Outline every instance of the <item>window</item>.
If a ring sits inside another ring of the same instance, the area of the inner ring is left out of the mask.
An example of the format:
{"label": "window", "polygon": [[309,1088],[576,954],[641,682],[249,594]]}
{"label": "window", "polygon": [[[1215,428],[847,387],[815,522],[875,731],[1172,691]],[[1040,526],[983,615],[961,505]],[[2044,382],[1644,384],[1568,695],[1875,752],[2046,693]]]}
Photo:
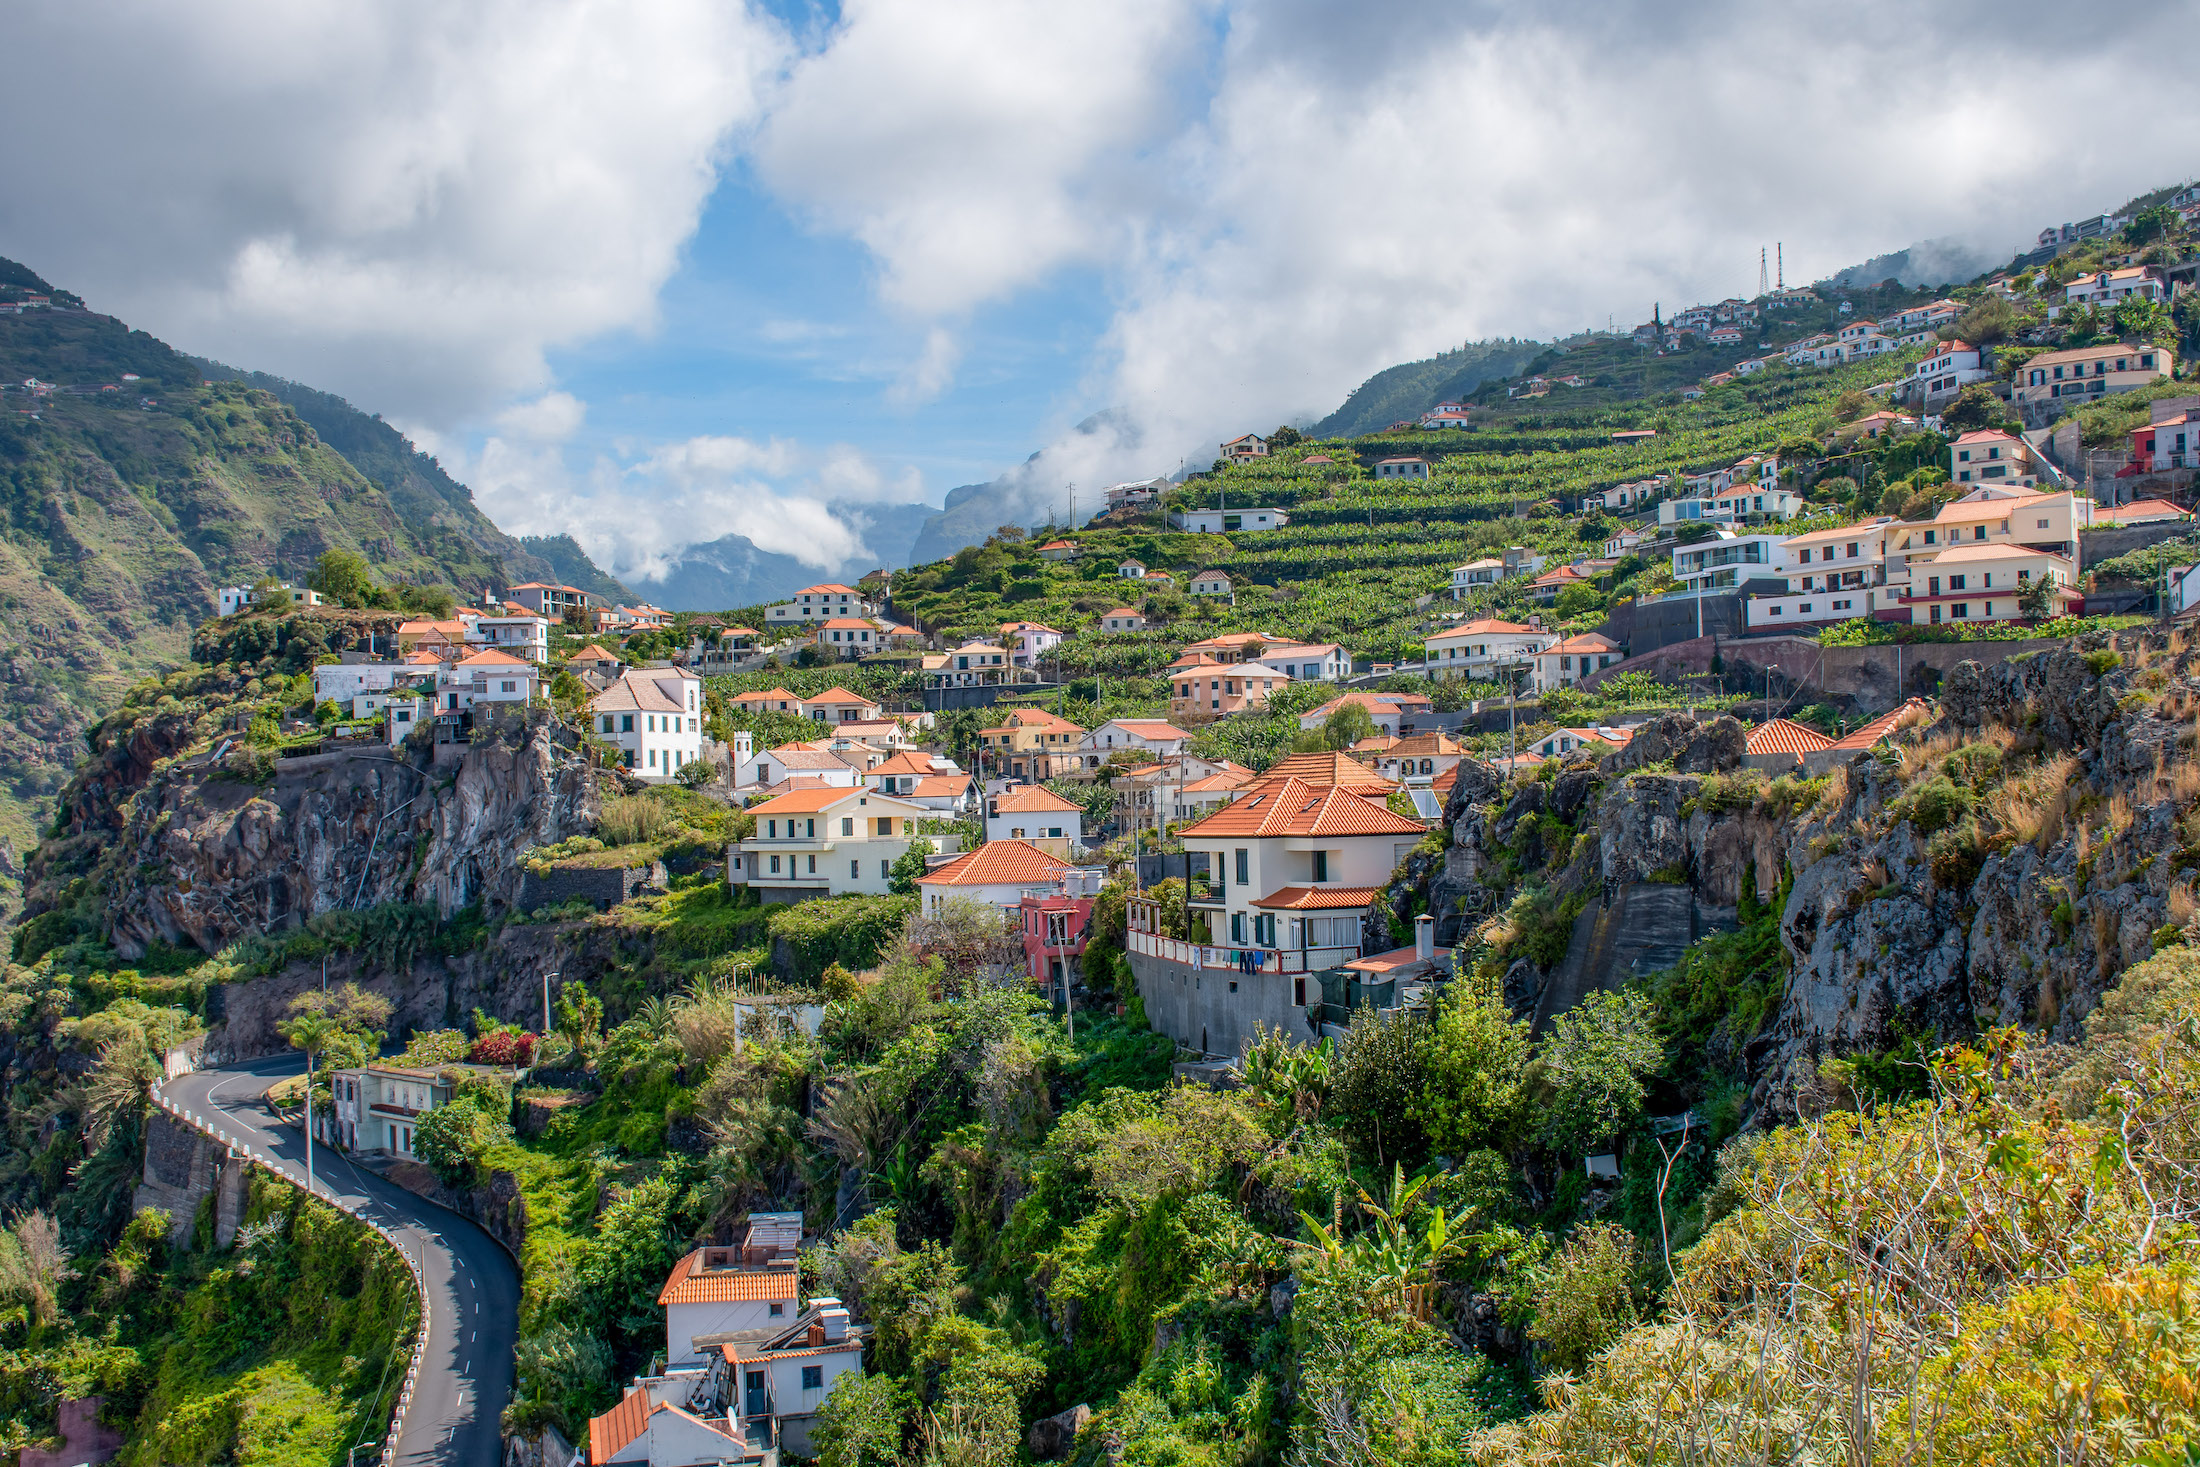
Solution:
{"label": "window", "polygon": [[1293,979],[1293,1005],[1302,1008],[1306,1006],[1306,979],[1301,976]]}
{"label": "window", "polygon": [[1247,849],[1239,848],[1235,850],[1235,885],[1244,886],[1249,885],[1249,853]]}
{"label": "window", "polygon": [[[815,819],[811,819],[806,822],[807,828],[807,835],[811,838],[815,838],[816,832],[816,823]],[[790,820],[790,835],[791,833],[792,823]]]}
{"label": "window", "polygon": [[844,817],[841,822],[841,834],[844,836],[853,836],[853,818],[848,817]]}
{"label": "window", "polygon": [[1328,853],[1324,851],[1314,851],[1311,856],[1312,864],[1312,880],[1316,882],[1325,882],[1329,880],[1328,869]]}
{"label": "window", "polygon": [[1982,541],[1987,538],[1987,531],[1984,525],[1974,527],[1973,539]]}
{"label": "window", "polygon": [[775,875],[780,873],[781,869],[781,857],[773,854],[770,858],[770,872]]}
{"label": "window", "polygon": [[784,1309],[784,1303],[774,1302],[769,1304],[768,1312],[770,1316],[777,1317],[783,1315]]}
{"label": "window", "polygon": [[621,718],[621,732],[633,732],[635,728],[633,714],[623,714]]}
{"label": "window", "polygon": [[811,854],[807,859],[807,867],[808,873],[815,874],[817,867],[817,857]]}
{"label": "window", "polygon": [[1968,603],[1956,603],[1953,608],[1953,616],[1960,619],[1968,619]]}
{"label": "window", "polygon": [[803,1366],[801,1379],[802,1389],[806,1391],[823,1389],[822,1371],[822,1366]]}
{"label": "window", "polygon": [[1232,944],[1242,945],[1245,941],[1244,912],[1231,913],[1230,931]]}

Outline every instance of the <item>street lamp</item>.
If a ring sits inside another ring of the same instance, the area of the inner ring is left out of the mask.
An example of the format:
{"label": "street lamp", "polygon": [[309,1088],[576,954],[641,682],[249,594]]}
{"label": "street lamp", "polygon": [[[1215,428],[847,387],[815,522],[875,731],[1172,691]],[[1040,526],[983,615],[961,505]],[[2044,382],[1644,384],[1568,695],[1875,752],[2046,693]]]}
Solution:
{"label": "street lamp", "polygon": [[544,973],[543,982],[544,1026],[543,1037],[546,1041],[552,1030],[550,995],[551,980],[561,975],[556,969]]}
{"label": "street lamp", "polygon": [[347,1457],[347,1467],[355,1467],[356,1459],[356,1453],[361,1450],[371,1450],[381,1445],[378,1441],[357,1444],[348,1450]]}

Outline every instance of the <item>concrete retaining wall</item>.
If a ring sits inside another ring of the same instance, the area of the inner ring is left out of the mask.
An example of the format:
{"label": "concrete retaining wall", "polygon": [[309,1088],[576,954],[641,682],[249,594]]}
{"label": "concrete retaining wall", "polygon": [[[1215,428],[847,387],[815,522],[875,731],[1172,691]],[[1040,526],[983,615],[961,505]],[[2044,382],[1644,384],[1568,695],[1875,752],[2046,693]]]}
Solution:
{"label": "concrete retaining wall", "polygon": [[555,907],[576,899],[585,899],[601,910],[617,905],[650,888],[664,888],[668,879],[663,862],[653,862],[645,866],[615,867],[556,865],[544,874],[529,870],[524,875],[518,902],[519,911],[531,912],[543,907]]}
{"label": "concrete retaining wall", "polygon": [[[2080,570],[2089,569],[2103,561],[2137,550],[2168,541],[2185,538],[2193,531],[2191,522],[2169,523],[2083,531],[2080,542]],[[2094,610],[2088,597],[2088,611]]]}
{"label": "concrete retaining wall", "polygon": [[1714,688],[1709,666],[1716,654],[1729,678],[1743,674],[1762,691],[1768,677],[1773,698],[1799,692],[1806,698],[1831,697],[1849,700],[1860,714],[1873,715],[1891,710],[1910,697],[1934,695],[1947,671],[1966,660],[1989,664],[2065,645],[2061,639],[2040,639],[1822,647],[1813,639],[1793,636],[1772,636],[1732,640],[1708,637],[1671,645],[1605,669],[1586,681],[1588,687],[1625,671],[1640,670],[1664,681],[1685,684],[1690,677],[1701,679],[1706,692]]}

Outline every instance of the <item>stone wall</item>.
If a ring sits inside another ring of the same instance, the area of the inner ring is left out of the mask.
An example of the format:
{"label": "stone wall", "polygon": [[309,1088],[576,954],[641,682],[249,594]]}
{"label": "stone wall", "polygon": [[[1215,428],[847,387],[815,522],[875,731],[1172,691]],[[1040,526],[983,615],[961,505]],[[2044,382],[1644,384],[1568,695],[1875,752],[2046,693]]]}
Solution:
{"label": "stone wall", "polygon": [[[2182,539],[2191,532],[2192,524],[2188,521],[2161,524],[2087,530],[2080,537],[2080,571],[2089,569],[2103,561],[2167,541]],[[2094,610],[2088,597],[2088,611]]]}
{"label": "stone wall", "polygon": [[662,889],[667,883],[667,870],[660,860],[644,865],[617,867],[560,864],[543,873],[528,869],[522,878],[517,906],[521,912],[532,912],[544,907],[556,907],[576,899],[587,900],[600,911],[615,906],[650,888]]}
{"label": "stone wall", "polygon": [[134,1210],[152,1208],[169,1216],[169,1245],[179,1248],[190,1243],[200,1208],[211,1194],[215,1199],[215,1247],[227,1248],[241,1226],[247,1195],[247,1166],[195,1129],[156,1108],[148,1119],[142,1180],[134,1198]]}
{"label": "stone wall", "polygon": [[1716,691],[1710,665],[1716,655],[1729,681],[1740,678],[1761,693],[1769,686],[1773,699],[1836,700],[1849,703],[1860,716],[1877,716],[1911,697],[1934,695],[1948,671],[1966,660],[1986,666],[2064,646],[2059,639],[2040,639],[1822,647],[1811,637],[1777,635],[1742,639],[1702,638],[1671,645],[1603,670],[1584,681],[1589,688],[1625,671],[1642,671],[1663,681],[1685,685],[1688,678],[1699,678],[1705,691]]}

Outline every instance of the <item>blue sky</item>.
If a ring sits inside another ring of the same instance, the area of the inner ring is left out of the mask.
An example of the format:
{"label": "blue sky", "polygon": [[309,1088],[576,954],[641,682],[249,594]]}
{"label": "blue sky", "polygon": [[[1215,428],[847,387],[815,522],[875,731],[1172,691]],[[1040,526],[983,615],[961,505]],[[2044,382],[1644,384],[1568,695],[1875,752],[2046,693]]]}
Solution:
{"label": "blue sky", "polygon": [[0,128],[41,142],[0,154],[0,250],[183,348],[335,390],[414,433],[508,530],[570,533],[615,574],[646,577],[727,533],[828,571],[867,554],[867,514],[1005,474],[1003,513],[1044,514],[1068,479],[1088,487],[1204,461],[1224,437],[1326,412],[1375,370],[1487,335],[1549,336],[1748,289],[1758,246],[1784,241],[1791,279],[1808,279],[1918,240],[1951,237],[2006,251],[2055,223],[2191,174],[2200,93],[2154,88],[2148,126],[2106,134],[2062,119],[2121,113],[2164,38],[2194,33],[2200,0],[2126,13],[2025,0],[1771,8],[1741,0],[1553,0],[1546,4],[1196,0],[848,0],[836,7],[726,0],[489,0],[321,6],[117,4],[20,8]]}

